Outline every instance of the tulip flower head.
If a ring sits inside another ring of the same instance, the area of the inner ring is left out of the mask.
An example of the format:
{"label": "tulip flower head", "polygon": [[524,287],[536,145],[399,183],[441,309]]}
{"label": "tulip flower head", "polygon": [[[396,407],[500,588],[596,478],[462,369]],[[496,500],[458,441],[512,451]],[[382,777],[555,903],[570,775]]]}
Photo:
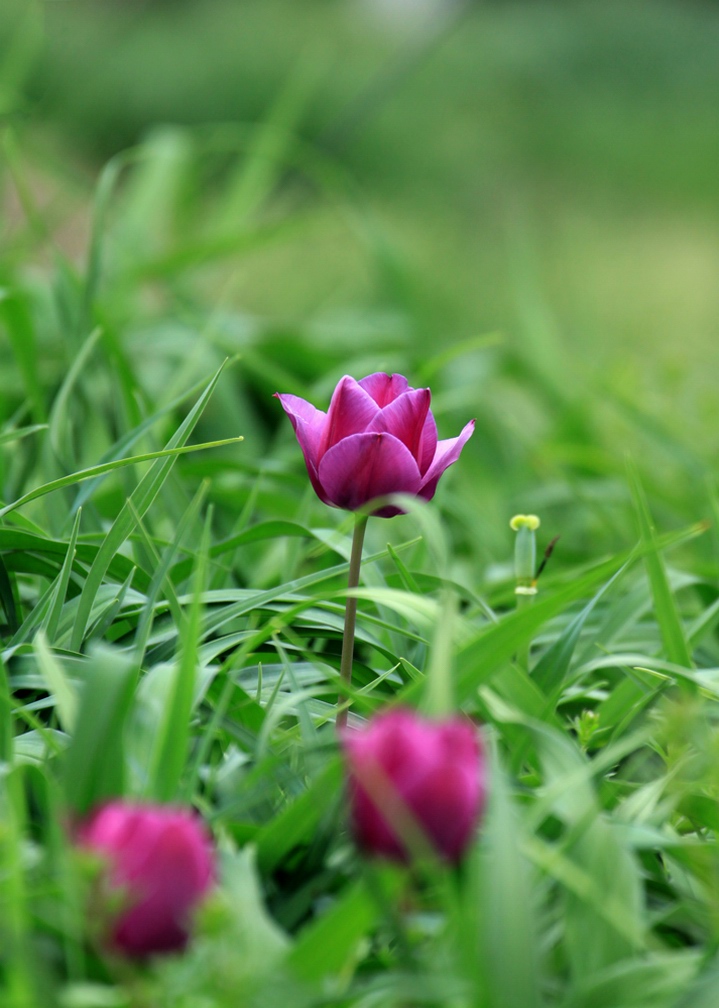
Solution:
{"label": "tulip flower head", "polygon": [[[313,487],[322,501],[328,505],[352,511],[360,509],[374,499],[396,493],[410,494],[428,501],[434,496],[441,474],[458,459],[474,428],[474,420],[468,423],[457,438],[438,441],[436,424],[430,408],[431,394],[429,388],[413,389],[403,375],[375,373],[359,381],[345,375],[336,386],[327,414],[300,397],[276,393],[295,430]],[[399,508],[387,506],[374,511],[377,516],[390,517],[402,512]]]}
{"label": "tulip flower head", "polygon": [[101,856],[105,863],[100,885],[100,909],[106,916],[106,940],[109,947],[131,958],[143,958],[153,954],[183,950],[189,938],[193,913],[213,883],[215,875],[215,855],[210,838],[202,822],[188,809],[146,805],[116,800],[101,807],[80,825],[77,835],[78,845]]}
{"label": "tulip flower head", "polygon": [[470,721],[460,716],[433,722],[408,709],[395,709],[376,716],[363,730],[345,729],[342,738],[348,768],[351,821],[358,846],[367,853],[406,863],[427,848],[449,863],[457,863],[469,844],[484,807],[486,790],[486,776],[483,752],[477,730]]}

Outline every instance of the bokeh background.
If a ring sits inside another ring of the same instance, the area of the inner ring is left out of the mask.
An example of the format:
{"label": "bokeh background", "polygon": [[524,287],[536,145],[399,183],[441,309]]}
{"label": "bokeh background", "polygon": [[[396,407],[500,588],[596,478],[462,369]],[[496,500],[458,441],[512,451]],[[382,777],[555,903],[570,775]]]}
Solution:
{"label": "bokeh background", "polygon": [[[469,2],[432,0],[3,0],[0,16],[4,269],[21,279],[45,321],[38,336],[46,368],[61,366],[68,331],[59,311],[62,285],[80,285],[87,267],[97,172],[121,150],[117,181],[103,211],[107,237],[96,315],[125,347],[150,397],[180,390],[226,352],[242,354],[235,386],[207,420],[210,435],[246,434],[243,459],[258,466],[274,446],[301,486],[296,449],[270,393],[278,388],[325,400],[339,375],[395,368],[433,386],[441,435],[453,435],[470,414],[478,417],[477,433],[440,501],[460,540],[470,534],[487,569],[507,558],[512,545],[506,519],[516,511],[538,511],[549,534],[562,533],[565,559],[588,558],[631,544],[635,536],[624,467],[627,454],[639,463],[661,529],[712,516],[714,460],[719,446],[719,5],[709,2]],[[10,364],[0,381],[10,411],[23,401]],[[227,473],[227,493],[243,493],[243,472]]]}

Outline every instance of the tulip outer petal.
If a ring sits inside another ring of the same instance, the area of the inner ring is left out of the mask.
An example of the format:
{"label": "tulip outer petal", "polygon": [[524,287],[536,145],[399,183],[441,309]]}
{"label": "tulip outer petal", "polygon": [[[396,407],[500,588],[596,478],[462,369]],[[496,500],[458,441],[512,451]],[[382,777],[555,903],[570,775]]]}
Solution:
{"label": "tulip outer petal", "polygon": [[421,486],[417,495],[428,501],[434,496],[439,479],[448,467],[458,460],[465,444],[474,432],[475,421],[471,420],[456,438],[442,440],[438,442],[434,458],[429,468],[423,477]]}
{"label": "tulip outer petal", "polygon": [[395,493],[418,494],[421,479],[417,463],[407,448],[399,439],[388,433],[373,433],[358,433],[345,438],[328,450],[321,460],[319,468],[319,479],[328,501],[337,507],[355,511],[376,498]]}
{"label": "tulip outer petal", "polygon": [[329,504],[321,486],[318,475],[321,442],[327,421],[327,415],[302,398],[289,394],[275,393],[291,422],[304,457],[308,474],[314,490],[324,503]]}

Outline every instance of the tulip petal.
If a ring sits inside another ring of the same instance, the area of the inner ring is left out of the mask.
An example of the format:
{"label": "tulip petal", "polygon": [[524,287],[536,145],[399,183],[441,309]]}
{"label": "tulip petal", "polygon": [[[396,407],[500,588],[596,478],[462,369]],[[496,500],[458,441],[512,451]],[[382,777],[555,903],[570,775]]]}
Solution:
{"label": "tulip petal", "polygon": [[346,730],[343,737],[343,745],[356,766],[376,762],[393,781],[401,780],[404,793],[411,788],[443,755],[444,742],[433,724],[428,725],[418,719],[412,711],[398,706],[377,715],[364,731]]}
{"label": "tulip petal", "polygon": [[464,717],[456,717],[446,721],[436,732],[443,755],[443,758],[450,762],[484,763],[484,756],[478,734],[472,722]]}
{"label": "tulip petal", "polygon": [[116,945],[127,954],[141,955],[149,949],[156,953],[183,949],[188,940],[191,912],[198,899],[208,888],[212,880],[212,875],[201,848],[195,852],[198,843],[193,825],[179,819],[175,822],[158,822],[147,833],[148,852],[142,866],[142,874],[127,879],[135,892],[134,905],[127,909],[118,921],[113,935]]}
{"label": "tulip petal", "polygon": [[399,374],[388,375],[382,372],[376,372],[360,380],[358,384],[365,390],[380,407],[386,406],[403,393],[411,389],[406,378]]}
{"label": "tulip petal", "polygon": [[316,468],[319,463],[318,451],[321,437],[327,422],[327,415],[302,398],[288,394],[275,393],[275,397],[279,399],[295,430],[299,442],[305,456]]}
{"label": "tulip petal", "polygon": [[350,777],[351,816],[354,835],[359,847],[369,853],[383,856],[396,861],[407,861],[407,851],[380,808],[365,788],[360,785],[355,777]]}
{"label": "tulip petal", "polygon": [[420,442],[419,451],[417,456],[421,474],[424,477],[431,464],[436,452],[438,442],[437,427],[432,412],[428,411],[424,424]]}
{"label": "tulip petal", "polygon": [[445,763],[436,767],[423,780],[421,786],[411,794],[411,805],[419,823],[434,848],[450,862],[456,862],[470,841],[479,808],[479,785],[477,772],[468,771],[462,764]]}
{"label": "tulip petal", "polygon": [[107,927],[106,940],[117,951],[134,958],[144,958],[152,954],[180,950],[187,944],[192,923],[191,916],[215,878],[214,855],[210,838],[199,819],[188,809],[135,804],[117,800],[102,807],[80,826],[76,839],[81,846],[97,852],[105,861],[99,907]]}
{"label": "tulip petal", "polygon": [[344,376],[336,387],[328,410],[326,423],[319,450],[321,459],[325,452],[345,438],[365,431],[378,411],[377,404],[355,379],[349,376]]}
{"label": "tulip petal", "polygon": [[122,846],[136,825],[136,819],[122,804],[110,802],[97,810],[87,819],[81,822],[77,830],[77,838],[80,843],[111,851]]}
{"label": "tulip petal", "polygon": [[422,479],[422,484],[417,495],[428,501],[434,496],[440,477],[448,467],[457,461],[465,444],[471,436],[474,430],[475,421],[471,420],[463,429],[460,435],[455,438],[443,440],[438,442],[434,458],[429,468]]}
{"label": "tulip petal", "polygon": [[442,721],[431,721],[403,707],[378,714],[363,730],[345,729],[340,735],[347,762],[352,826],[358,845],[368,853],[406,862],[428,845],[441,857],[452,863],[458,862],[471,840],[485,803],[485,769],[481,738],[472,722],[459,716]]}
{"label": "tulip petal", "polygon": [[328,502],[343,509],[356,510],[375,498],[394,493],[418,494],[421,479],[417,463],[405,445],[391,434],[379,433],[359,433],[343,439],[328,450],[321,460],[319,468],[319,479]]}
{"label": "tulip petal", "polygon": [[303,453],[309,477],[315,491],[324,503],[329,503],[323,493],[317,473],[319,462],[322,436],[327,423],[327,415],[302,398],[288,394],[275,393],[292,424],[299,444]]}
{"label": "tulip petal", "polygon": [[412,711],[399,708],[382,712],[363,730],[347,729],[342,736],[342,742],[349,764],[353,827],[359,846],[368,851],[401,861],[407,860],[408,854],[406,839],[397,828],[397,819],[415,818],[409,795],[421,788],[423,781],[442,756],[434,731],[416,718]]}
{"label": "tulip petal", "polygon": [[420,448],[424,429],[424,425],[429,409],[431,394],[428,388],[407,391],[383,408],[376,414],[369,427],[373,431],[387,431],[404,443],[419,464]]}

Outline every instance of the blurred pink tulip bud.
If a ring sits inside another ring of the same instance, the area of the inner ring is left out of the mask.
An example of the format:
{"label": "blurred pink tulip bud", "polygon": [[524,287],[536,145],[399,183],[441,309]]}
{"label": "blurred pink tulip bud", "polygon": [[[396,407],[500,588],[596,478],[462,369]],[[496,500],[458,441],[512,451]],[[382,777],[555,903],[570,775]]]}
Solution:
{"label": "blurred pink tulip bud", "polygon": [[[376,498],[396,493],[410,494],[428,501],[434,496],[440,476],[457,459],[475,427],[471,420],[456,438],[438,441],[436,424],[430,409],[431,390],[410,388],[406,377],[396,374],[375,373],[359,381],[349,376],[343,377],[336,387],[327,413],[319,410],[303,399],[293,395],[276,393],[295,430],[314,489],[324,503],[353,512]],[[385,507],[373,513],[388,518],[401,512],[397,507]]]}
{"label": "blurred pink tulip bud", "polygon": [[187,943],[192,923],[192,914],[215,880],[215,854],[208,832],[196,815],[188,809],[146,805],[116,800],[101,807],[80,825],[76,835],[79,845],[100,855],[106,862],[101,885],[101,910],[107,914],[107,942],[112,949],[132,958],[139,958],[183,949]]}
{"label": "blurred pink tulip bud", "polygon": [[429,850],[450,863],[458,862],[471,841],[485,803],[486,779],[483,751],[477,729],[470,721],[460,716],[435,721],[427,719],[408,709],[394,709],[376,716],[363,730],[345,729],[341,739],[347,760],[352,824],[357,843],[364,852],[399,861],[406,861]]}

